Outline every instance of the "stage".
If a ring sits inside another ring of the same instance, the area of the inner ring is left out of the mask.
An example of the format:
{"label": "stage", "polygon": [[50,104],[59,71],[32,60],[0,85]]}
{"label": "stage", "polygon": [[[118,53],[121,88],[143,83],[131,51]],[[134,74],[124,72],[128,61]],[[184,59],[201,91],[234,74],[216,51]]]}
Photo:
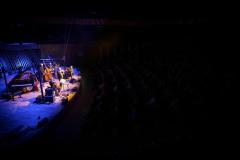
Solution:
{"label": "stage", "polygon": [[[37,133],[54,119],[55,116],[65,107],[67,107],[67,104],[63,106],[62,101],[63,97],[67,97],[69,101],[73,98],[78,91],[80,86],[80,80],[81,76],[79,74],[79,70],[74,69],[74,73],[73,78],[77,80],[76,83],[72,83],[66,82],[63,89],[60,93],[60,96],[56,97],[54,103],[47,103],[39,104],[35,103],[36,97],[41,95],[41,91],[29,92],[21,95],[21,97],[15,96],[14,100],[7,100],[0,97],[0,147],[15,144],[21,143],[30,138]],[[0,80],[1,88],[1,92],[5,86],[3,86],[4,82],[3,77]],[[49,85],[48,81],[43,84],[43,88],[44,92]],[[7,77],[8,81],[13,75]],[[57,79],[54,80],[58,81]]]}

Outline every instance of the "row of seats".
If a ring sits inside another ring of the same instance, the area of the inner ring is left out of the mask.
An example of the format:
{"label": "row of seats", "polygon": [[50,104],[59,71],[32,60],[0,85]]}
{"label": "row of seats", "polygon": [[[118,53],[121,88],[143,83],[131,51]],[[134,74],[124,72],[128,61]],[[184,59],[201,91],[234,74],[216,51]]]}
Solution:
{"label": "row of seats", "polygon": [[105,60],[91,68],[90,76],[94,86],[92,88],[95,94],[91,112],[89,116],[90,119],[87,133],[91,133],[95,135],[94,144],[101,144],[109,142],[109,149],[116,147],[128,146],[135,148],[142,145],[147,146],[155,146],[164,142],[175,143],[191,139],[191,130],[189,130],[192,124],[191,120],[196,116],[196,109],[194,105],[194,100],[199,100],[199,93],[197,92],[198,80],[201,76],[200,72],[196,73],[197,69],[191,62],[186,55],[173,55],[176,57],[171,57],[171,55],[167,55],[143,54],[148,51],[143,51],[139,53],[127,53],[123,55],[112,54]]}

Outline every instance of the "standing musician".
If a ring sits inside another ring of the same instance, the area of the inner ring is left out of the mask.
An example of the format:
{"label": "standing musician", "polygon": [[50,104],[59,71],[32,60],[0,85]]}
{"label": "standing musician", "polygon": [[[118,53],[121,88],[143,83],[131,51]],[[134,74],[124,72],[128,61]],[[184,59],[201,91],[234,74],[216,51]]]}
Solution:
{"label": "standing musician", "polygon": [[60,68],[59,68],[57,72],[57,75],[59,82],[62,78],[63,80],[63,73]]}
{"label": "standing musician", "polygon": [[44,81],[46,82],[50,80],[52,77],[51,69],[47,67],[45,67],[44,70],[44,74],[43,78],[44,76]]}
{"label": "standing musician", "polygon": [[49,81],[49,79],[47,67],[44,67],[44,71],[43,78],[45,82]]}
{"label": "standing musician", "polygon": [[73,69],[73,66],[70,66],[70,70],[71,78],[72,80],[72,76],[74,75]]}
{"label": "standing musician", "polygon": [[56,64],[54,64],[54,77],[57,78],[58,78],[58,72],[57,74],[58,70],[58,65]]}
{"label": "standing musician", "polygon": [[52,74],[51,69],[50,67],[47,67],[47,73],[50,80],[52,78]]}

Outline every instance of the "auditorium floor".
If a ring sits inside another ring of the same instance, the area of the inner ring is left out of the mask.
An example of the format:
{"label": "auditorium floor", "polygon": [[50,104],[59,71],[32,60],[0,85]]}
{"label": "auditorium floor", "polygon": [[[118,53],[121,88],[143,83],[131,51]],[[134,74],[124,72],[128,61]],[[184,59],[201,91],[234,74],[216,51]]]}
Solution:
{"label": "auditorium floor", "polygon": [[[40,91],[36,92],[32,92],[24,94],[20,97],[16,96],[15,101],[8,101],[5,99],[0,99],[0,147],[7,145],[17,144],[23,142],[31,137],[41,129],[37,129],[37,124],[45,118],[47,118],[49,123],[64,107],[61,102],[61,97],[56,97],[55,103],[49,104],[47,103],[43,104],[39,104],[33,103],[38,95],[40,95]],[[65,89],[61,92],[69,95],[70,91],[72,95],[76,94],[70,90],[76,87],[79,87],[79,83],[75,83],[73,84],[69,84],[69,86],[64,88]],[[45,88],[48,86],[46,82],[43,87]],[[74,76],[77,80],[80,76]],[[0,79],[2,85],[3,78]]]}

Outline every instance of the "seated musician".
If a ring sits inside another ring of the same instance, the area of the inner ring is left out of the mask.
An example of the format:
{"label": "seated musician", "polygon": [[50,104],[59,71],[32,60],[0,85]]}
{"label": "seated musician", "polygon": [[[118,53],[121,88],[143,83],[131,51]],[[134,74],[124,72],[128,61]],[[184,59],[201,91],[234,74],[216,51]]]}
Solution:
{"label": "seated musician", "polygon": [[32,91],[38,91],[39,90],[38,85],[39,84],[37,78],[35,76],[31,75],[29,76],[31,77],[29,77],[32,83],[33,87]]}
{"label": "seated musician", "polygon": [[65,79],[67,79],[71,78],[71,72],[69,66],[67,69],[66,67],[65,75]]}
{"label": "seated musician", "polygon": [[53,83],[53,87],[52,87],[55,92],[55,95],[58,96],[60,95],[61,88],[57,83]]}
{"label": "seated musician", "polygon": [[52,77],[49,82],[49,83],[51,87],[52,89],[54,85],[54,83]]}

